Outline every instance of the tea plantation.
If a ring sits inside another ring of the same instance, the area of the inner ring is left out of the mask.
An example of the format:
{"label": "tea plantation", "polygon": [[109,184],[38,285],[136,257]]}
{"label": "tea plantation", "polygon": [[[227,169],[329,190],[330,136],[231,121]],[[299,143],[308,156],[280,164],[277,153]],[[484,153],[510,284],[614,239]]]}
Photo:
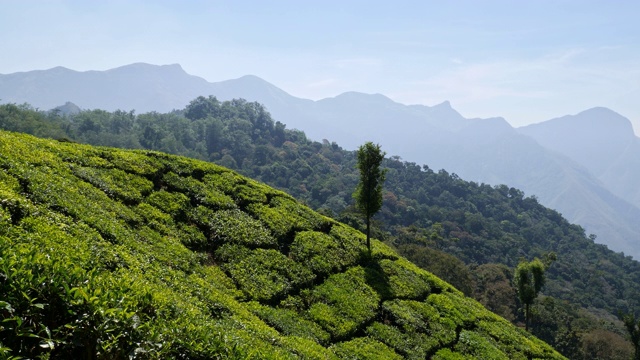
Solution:
{"label": "tea plantation", "polygon": [[299,358],[322,359],[510,359],[563,358],[549,346],[486,309],[440,279],[408,262],[382,243],[374,241],[371,257],[365,249],[363,234],[310,210],[288,195],[213,164],[151,151],[127,151],[39,139],[29,136],[0,131],[0,359],[280,359]]}

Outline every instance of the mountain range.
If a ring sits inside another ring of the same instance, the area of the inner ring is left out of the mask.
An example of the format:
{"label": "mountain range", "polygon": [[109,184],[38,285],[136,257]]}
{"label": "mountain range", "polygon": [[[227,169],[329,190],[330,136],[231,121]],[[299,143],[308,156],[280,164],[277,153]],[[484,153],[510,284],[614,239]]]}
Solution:
{"label": "mountain range", "polygon": [[455,173],[464,179],[496,185],[503,184],[522,189],[528,195],[535,195],[541,203],[559,211],[569,220],[583,226],[587,232],[597,235],[597,241],[637,259],[640,255],[640,189],[640,141],[635,135],[629,120],[609,109],[595,108],[521,128],[514,128],[503,118],[467,119],[457,112],[448,101],[434,106],[400,104],[383,95],[351,92],[316,101],[296,97],[253,75],[214,83],[186,73],[179,65],[159,66],[139,63],[104,71],[79,72],[61,67],[51,69],[0,75],[0,98],[2,102],[28,103],[37,108],[50,109],[70,101],[84,109],[134,110],[139,113],[153,111],[164,112],[182,108],[198,96],[214,95],[221,100],[242,98],[264,104],[275,119],[292,128],[301,129],[311,140],[327,139],[351,150],[366,141],[378,142],[389,155],[397,155],[406,160]]}

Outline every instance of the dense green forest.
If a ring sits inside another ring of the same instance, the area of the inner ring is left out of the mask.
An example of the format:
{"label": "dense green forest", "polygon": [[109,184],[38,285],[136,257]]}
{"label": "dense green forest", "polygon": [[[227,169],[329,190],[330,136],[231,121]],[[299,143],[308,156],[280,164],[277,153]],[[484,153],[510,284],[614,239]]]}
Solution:
{"label": "dense green forest", "polygon": [[[640,306],[640,263],[593,242],[579,226],[569,224],[559,213],[541,206],[534,197],[527,197],[519,190],[503,185],[494,187],[465,181],[455,175],[391,157],[382,164],[387,170],[383,207],[376,219],[375,235],[414,263],[438,275],[500,315],[520,325],[524,319],[512,283],[513,270],[520,260],[555,254],[557,259],[548,270],[548,281],[534,308],[531,331],[570,358],[629,358],[633,350],[623,325],[617,318],[618,313],[634,313]],[[4,129],[29,133],[39,136],[100,145],[157,150],[210,161],[237,170],[243,174],[282,189],[321,213],[363,230],[363,220],[354,210],[352,194],[358,180],[354,153],[326,140],[318,142],[308,140],[302,131],[286,129],[285,125],[274,121],[261,105],[240,100],[221,102],[212,97],[200,97],[183,110],[167,114],[151,113],[137,115],[132,112],[91,110],[72,115],[35,111],[27,105],[0,105],[0,126]]]}
{"label": "dense green forest", "polygon": [[563,359],[550,346],[498,316],[437,277],[407,261],[382,242],[373,239],[371,252],[366,250],[363,233],[303,206],[289,195],[212,163],[145,150],[124,150],[40,139],[27,135],[0,131],[0,357],[4,359],[290,359],[300,358],[321,359]]}

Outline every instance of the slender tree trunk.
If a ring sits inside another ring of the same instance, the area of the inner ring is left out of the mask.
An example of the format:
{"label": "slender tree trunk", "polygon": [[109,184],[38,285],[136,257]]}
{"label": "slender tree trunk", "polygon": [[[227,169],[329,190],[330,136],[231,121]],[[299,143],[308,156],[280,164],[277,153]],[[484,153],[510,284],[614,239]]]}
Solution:
{"label": "slender tree trunk", "polygon": [[371,254],[370,235],[370,217],[367,217],[366,220],[366,234],[367,246],[369,253],[370,256]]}
{"label": "slender tree trunk", "polygon": [[529,313],[530,309],[529,308],[529,304],[525,304],[525,330],[528,331],[529,321],[529,317],[530,317]]}

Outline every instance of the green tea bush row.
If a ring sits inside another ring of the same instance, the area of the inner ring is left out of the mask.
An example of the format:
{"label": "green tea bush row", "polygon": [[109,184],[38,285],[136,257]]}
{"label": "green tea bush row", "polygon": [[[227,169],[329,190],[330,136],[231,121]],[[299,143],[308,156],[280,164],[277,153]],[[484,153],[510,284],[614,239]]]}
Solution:
{"label": "green tea bush row", "polygon": [[382,306],[387,319],[394,323],[406,333],[427,333],[430,337],[430,341],[435,341],[438,347],[448,346],[454,343],[456,339],[456,324],[450,319],[443,316],[433,307],[423,302],[408,300],[392,300],[384,302]]}
{"label": "green tea bush row", "polygon": [[341,359],[372,359],[386,360],[401,359],[403,358],[391,349],[379,341],[366,337],[360,337],[349,341],[337,343],[330,348]]}
{"label": "green tea bush row", "polygon": [[258,303],[250,303],[249,305],[253,311],[255,313],[268,324],[272,326],[285,335],[294,336],[311,340],[319,344],[328,345],[330,338],[329,334],[325,331],[317,324],[304,318],[297,312],[291,309],[279,308],[275,308],[268,306],[261,305]]}
{"label": "green tea bush row", "polygon": [[253,218],[244,212],[237,210],[223,210],[212,213],[209,218],[209,226],[211,229],[212,241],[222,243],[229,243],[242,244],[246,246],[257,247],[273,247],[277,245],[277,241],[271,234],[262,224],[261,222]]}
{"label": "green tea bush row", "polygon": [[75,167],[73,170],[75,175],[90,183],[104,192],[110,197],[119,199],[127,203],[131,203],[136,204],[142,201],[143,197],[151,193],[154,186],[152,182],[141,176],[129,174],[119,169],[111,169],[80,167]]}
{"label": "green tea bush row", "polygon": [[172,189],[183,192],[189,197],[194,199],[195,203],[204,205],[214,209],[230,209],[237,208],[232,198],[224,193],[216,187],[214,183],[204,183],[191,177],[182,177],[172,172],[171,172],[163,176],[164,183]]}
{"label": "green tea bush row", "polygon": [[490,339],[483,336],[473,331],[463,330],[461,331],[457,344],[455,346],[455,350],[463,354],[468,355],[474,358],[478,358],[492,360],[510,360],[510,358],[496,347],[494,342]]}
{"label": "green tea bush row", "polygon": [[222,246],[215,254],[225,262],[222,266],[229,274],[232,279],[237,283],[239,288],[246,294],[248,298],[260,301],[268,301],[282,297],[304,284],[309,284],[314,278],[313,273],[302,265],[285,256],[277,250],[269,249],[256,249],[252,250],[236,245],[227,244]]}
{"label": "green tea bush row", "polygon": [[305,295],[309,297],[311,305],[308,311],[310,318],[321,326],[335,338],[344,338],[362,328],[376,316],[380,299],[377,293],[367,284],[365,268],[360,267],[354,267],[343,273],[335,274],[331,276],[322,284],[316,287]]}
{"label": "green tea bush row", "polygon": [[297,262],[306,264],[315,273],[322,276],[341,271],[347,267],[356,264],[360,255],[360,249],[353,247],[346,247],[334,237],[322,232],[312,231],[302,231],[297,233],[293,242],[290,248],[290,257]]}
{"label": "green tea bush row", "polygon": [[301,207],[293,200],[287,197],[275,196],[268,205],[260,203],[255,203],[248,206],[247,209],[252,215],[264,222],[276,237],[283,238],[291,233],[295,230],[310,229],[319,229],[324,225],[328,227],[331,221],[312,211],[310,209]]}
{"label": "green tea bush row", "polygon": [[405,333],[396,327],[391,325],[386,325],[379,322],[376,322],[367,328],[367,333],[370,337],[379,341],[394,349],[398,353],[409,359],[425,359],[432,350],[439,348],[439,344],[437,340],[423,333],[419,333],[413,332],[409,333]]}

